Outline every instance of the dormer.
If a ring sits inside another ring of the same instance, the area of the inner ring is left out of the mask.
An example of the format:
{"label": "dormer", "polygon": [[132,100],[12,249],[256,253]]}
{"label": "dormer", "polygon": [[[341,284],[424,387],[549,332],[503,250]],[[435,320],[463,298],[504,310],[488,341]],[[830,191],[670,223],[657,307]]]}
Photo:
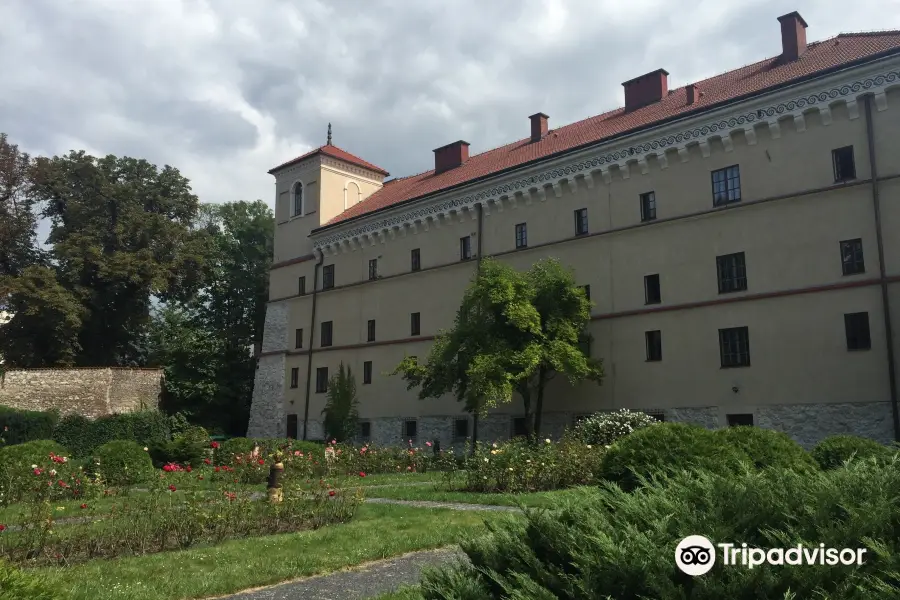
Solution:
{"label": "dormer", "polygon": [[381,188],[389,172],[331,144],[331,128],[329,123],[328,143],[274,168],[268,172],[276,177],[275,236],[275,262],[294,259],[312,252],[312,245],[308,237],[311,231],[321,226]]}

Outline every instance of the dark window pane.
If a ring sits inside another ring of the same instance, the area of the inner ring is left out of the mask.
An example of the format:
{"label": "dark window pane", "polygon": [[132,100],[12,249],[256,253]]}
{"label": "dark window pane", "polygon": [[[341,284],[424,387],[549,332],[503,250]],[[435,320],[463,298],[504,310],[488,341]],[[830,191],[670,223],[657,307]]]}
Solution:
{"label": "dark window pane", "polygon": [[333,288],[335,284],[334,275],[334,264],[330,265],[323,266],[323,289],[329,289]]}
{"label": "dark window pane", "polygon": [[847,147],[839,148],[832,151],[835,182],[841,182],[851,180],[856,178],[854,154],[852,145]]}
{"label": "dark window pane", "polygon": [[469,433],[469,421],[466,417],[462,419],[456,419],[454,427],[454,436],[456,439],[460,439],[468,437]]}
{"label": "dark window pane", "polygon": [[575,235],[584,235],[588,233],[588,221],[587,208],[582,208],[574,211],[575,221]]}
{"label": "dark window pane", "polygon": [[303,348],[303,329],[295,329],[295,348]]}
{"label": "dark window pane", "polygon": [[420,252],[419,248],[411,250],[411,271],[418,271],[421,269]]}
{"label": "dark window pane", "polygon": [[662,361],[661,331],[657,330],[645,332],[646,352],[646,361]]}
{"label": "dark window pane", "polygon": [[406,438],[414,441],[417,436],[417,421],[413,420],[408,420],[404,422],[404,426],[403,430],[405,439]]}
{"label": "dark window pane", "polygon": [[329,321],[327,322],[323,322],[321,326],[321,347],[328,347],[332,345],[333,321]]}
{"label": "dark window pane", "polygon": [[871,348],[871,343],[869,321],[869,317],[867,312],[844,314],[845,324],[845,330],[848,350],[866,350]]}
{"label": "dark window pane", "polygon": [[371,422],[365,421],[359,423],[359,429],[360,427],[359,436],[362,439],[369,439],[371,436]]}
{"label": "dark window pane", "polygon": [[645,304],[656,304],[661,302],[661,291],[659,274],[654,274],[645,276]]}
{"label": "dark window pane", "polygon": [[467,260],[471,258],[471,236],[465,236],[460,239],[460,260]]}
{"label": "dark window pane", "polygon": [[373,280],[377,278],[377,259],[370,259],[368,265],[368,279]]}
{"label": "dark window pane", "polygon": [[290,388],[297,388],[299,379],[299,368],[292,368],[290,378]]}
{"label": "dark window pane", "polygon": [[515,246],[517,249],[527,247],[527,226],[524,222],[519,224],[515,225]]}
{"label": "dark window pane", "polygon": [[854,239],[840,242],[842,269],[843,275],[848,275],[864,273],[865,269],[862,239]]}
{"label": "dark window pane", "polygon": [[640,195],[640,199],[641,221],[648,221],[656,219],[656,207],[655,192],[648,192]]}
{"label": "dark window pane", "polygon": [[526,422],[525,417],[514,417],[512,424],[512,437],[523,437],[527,435]]}
{"label": "dark window pane", "polygon": [[328,367],[319,367],[316,371],[316,393],[326,393],[328,384]]}
{"label": "dark window pane", "polygon": [[289,439],[297,439],[298,435],[298,416],[295,414],[288,414],[287,417],[287,428],[286,434]]}
{"label": "dark window pane", "polygon": [[303,296],[306,292],[306,278],[305,276],[301,276],[298,280],[298,294]]}
{"label": "dark window pane", "polygon": [[375,323],[376,323],[374,319],[368,320],[367,327],[367,341],[371,342],[375,340]]}
{"label": "dark window pane", "polygon": [[363,364],[363,384],[372,384],[372,361],[365,361]]}
{"label": "dark window pane", "polygon": [[734,202],[739,202],[741,199],[740,177],[739,166],[736,165],[714,171],[711,173],[712,180],[712,185],[714,206],[719,206]]}
{"label": "dark window pane", "polygon": [[716,257],[719,294],[747,290],[747,285],[745,256],[743,252]]}
{"label": "dark window pane", "polygon": [[742,426],[754,426],[753,414],[726,414],[727,423],[729,427]]}
{"label": "dark window pane", "polygon": [[416,312],[417,313],[411,313],[411,335],[415,336],[416,335],[420,335],[420,313]]}
{"label": "dark window pane", "polygon": [[725,368],[750,366],[749,339],[749,334],[747,326],[737,328],[719,329],[719,335],[721,367]]}

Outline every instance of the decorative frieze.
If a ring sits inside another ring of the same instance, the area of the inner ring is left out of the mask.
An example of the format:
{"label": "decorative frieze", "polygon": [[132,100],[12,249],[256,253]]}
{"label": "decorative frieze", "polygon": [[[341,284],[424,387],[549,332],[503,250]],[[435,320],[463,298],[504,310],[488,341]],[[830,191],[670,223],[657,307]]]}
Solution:
{"label": "decorative frieze", "polygon": [[[313,237],[315,247],[337,247],[345,240],[355,238],[372,231],[416,222],[435,214],[468,208],[480,203],[487,209],[488,202],[497,203],[501,196],[515,197],[516,192],[536,190],[542,201],[546,200],[546,187],[552,188],[557,198],[561,196],[561,182],[566,181],[574,190],[574,176],[600,173],[607,184],[611,181],[610,168],[617,167],[623,179],[630,176],[629,163],[636,162],[644,172],[647,157],[654,156],[664,165],[666,151],[677,151],[682,162],[689,160],[689,147],[698,144],[703,157],[710,156],[710,140],[719,140],[727,152],[732,146],[731,133],[742,130],[749,145],[756,142],[755,126],[768,126],[772,139],[780,138],[780,119],[793,118],[796,131],[803,132],[806,126],[804,112],[818,110],[823,122],[831,122],[831,106],[845,102],[851,119],[858,118],[858,98],[865,94],[874,94],[877,110],[886,110],[888,106],[886,91],[900,83],[900,69],[894,68],[841,83],[830,83],[818,90],[810,89],[804,93],[775,103],[764,97],[743,104],[740,110],[731,114],[701,115],[683,124],[681,129],[670,128],[665,135],[634,142],[630,145],[605,145],[585,151],[565,165],[551,159],[547,163],[555,165],[544,171],[496,183],[492,186],[473,186],[471,193],[452,197],[442,195],[432,200],[424,199],[418,206],[387,217],[372,216],[369,222]],[[502,210],[502,201],[496,208]]]}

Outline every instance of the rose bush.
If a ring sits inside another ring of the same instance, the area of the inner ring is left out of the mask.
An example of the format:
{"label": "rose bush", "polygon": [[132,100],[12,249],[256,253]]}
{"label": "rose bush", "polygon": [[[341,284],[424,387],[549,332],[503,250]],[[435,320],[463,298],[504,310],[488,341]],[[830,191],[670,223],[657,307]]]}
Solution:
{"label": "rose bush", "polygon": [[615,412],[597,413],[582,420],[574,428],[573,435],[583,443],[600,447],[604,447],[612,444],[619,439],[641,428],[651,426],[659,422],[653,417],[643,412],[621,409]]}
{"label": "rose bush", "polygon": [[128,440],[116,440],[102,445],[96,450],[91,466],[92,471],[98,474],[107,487],[124,487],[145,482],[153,476],[153,464],[148,452],[136,442]]}
{"label": "rose bush", "polygon": [[71,460],[66,449],[52,440],[38,440],[0,449],[0,502],[7,504],[21,501],[73,499],[88,495],[93,480],[78,461]]}

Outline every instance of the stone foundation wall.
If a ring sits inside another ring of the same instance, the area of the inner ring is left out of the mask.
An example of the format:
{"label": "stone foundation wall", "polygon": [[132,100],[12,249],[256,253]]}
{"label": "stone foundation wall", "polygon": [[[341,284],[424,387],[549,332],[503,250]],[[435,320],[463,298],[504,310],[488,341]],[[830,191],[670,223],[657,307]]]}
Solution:
{"label": "stone foundation wall", "polygon": [[890,402],[870,403],[810,404],[780,405],[760,408],[755,415],[755,422],[759,426],[785,432],[806,448],[810,448],[826,436],[840,434],[847,434],[866,437],[885,444],[894,442],[893,420]]}
{"label": "stone foundation wall", "polygon": [[28,369],[8,371],[0,384],[0,405],[23,410],[46,411],[56,409],[63,415],[77,414],[90,418],[94,418],[115,413],[124,413],[157,408],[163,381],[163,370],[157,369],[104,368],[68,369]]}

